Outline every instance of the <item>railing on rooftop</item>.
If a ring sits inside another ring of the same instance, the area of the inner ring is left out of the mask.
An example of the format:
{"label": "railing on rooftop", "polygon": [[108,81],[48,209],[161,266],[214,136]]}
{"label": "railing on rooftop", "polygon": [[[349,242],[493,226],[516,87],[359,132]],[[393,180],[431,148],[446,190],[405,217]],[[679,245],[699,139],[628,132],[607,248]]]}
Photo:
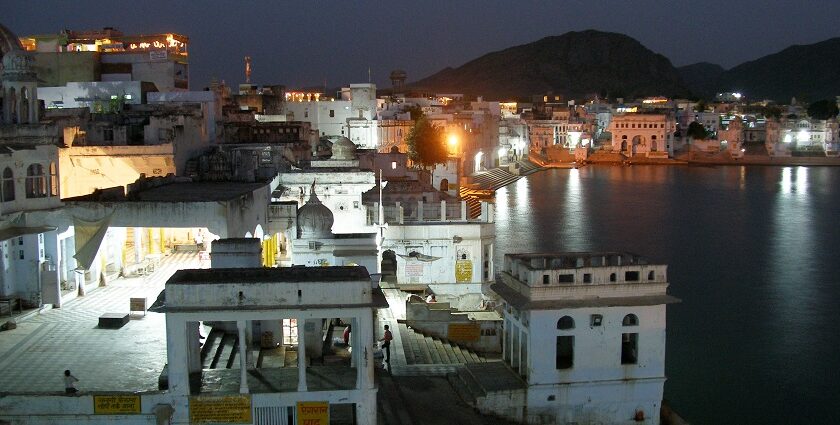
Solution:
{"label": "railing on rooftop", "polygon": [[[442,201],[438,203],[426,203],[420,201],[407,203],[397,202],[393,205],[386,205],[382,207],[384,222],[397,224],[410,223],[455,222],[492,222],[493,209],[490,203],[483,202],[482,215],[475,219],[468,219],[467,204],[464,200],[456,203]],[[380,208],[378,203],[366,204],[366,221],[368,225],[375,225],[379,223],[379,214]]]}

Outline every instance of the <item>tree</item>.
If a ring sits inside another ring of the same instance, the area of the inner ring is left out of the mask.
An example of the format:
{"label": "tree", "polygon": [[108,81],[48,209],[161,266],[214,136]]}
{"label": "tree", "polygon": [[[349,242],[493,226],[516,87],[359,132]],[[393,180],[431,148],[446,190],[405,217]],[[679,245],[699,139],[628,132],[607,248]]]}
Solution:
{"label": "tree", "polygon": [[701,123],[694,121],[689,124],[687,131],[687,135],[693,139],[705,139],[709,136],[705,128]]}
{"label": "tree", "polygon": [[837,117],[838,113],[838,107],[835,101],[825,100],[820,100],[809,105],[807,111],[809,117],[820,120],[825,120]]}
{"label": "tree", "polygon": [[424,114],[421,106],[417,105],[413,105],[404,108],[404,112],[409,112],[410,114],[410,119],[415,120],[417,120],[424,116]]}
{"label": "tree", "polygon": [[415,123],[406,138],[406,142],[408,146],[408,156],[411,161],[427,168],[447,161],[448,155],[444,131],[443,127],[433,126],[426,117],[421,116]]}
{"label": "tree", "polygon": [[698,112],[705,112],[705,111],[707,107],[706,101],[702,99],[700,99],[695,105],[695,111]]}
{"label": "tree", "polygon": [[770,105],[765,108],[764,113],[766,118],[769,118],[780,119],[782,115],[782,109],[777,106]]}

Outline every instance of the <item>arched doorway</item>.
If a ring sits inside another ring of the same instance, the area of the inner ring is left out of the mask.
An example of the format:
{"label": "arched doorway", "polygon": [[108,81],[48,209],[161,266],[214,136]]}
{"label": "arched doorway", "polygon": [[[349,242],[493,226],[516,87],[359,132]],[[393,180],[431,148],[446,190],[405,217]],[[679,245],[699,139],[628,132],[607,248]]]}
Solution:
{"label": "arched doorway", "polygon": [[440,188],[439,190],[443,192],[448,191],[449,184],[448,179],[445,178],[441,180],[440,184]]}
{"label": "arched doorway", "polygon": [[637,147],[642,144],[643,144],[644,140],[642,136],[635,136],[632,140],[632,148],[631,152],[634,156],[637,152]]}
{"label": "arched doorway", "polygon": [[382,271],[383,279],[391,279],[396,280],[397,266],[396,254],[391,250],[385,250],[382,255],[381,269]]}
{"label": "arched doorway", "polygon": [[623,152],[627,151],[627,136],[623,134],[620,149],[621,152]]}

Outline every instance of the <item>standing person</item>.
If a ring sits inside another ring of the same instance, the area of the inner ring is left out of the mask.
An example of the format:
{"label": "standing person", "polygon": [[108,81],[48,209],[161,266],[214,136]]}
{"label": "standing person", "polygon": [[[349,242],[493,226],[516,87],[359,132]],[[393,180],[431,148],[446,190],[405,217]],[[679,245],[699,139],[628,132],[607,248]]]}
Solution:
{"label": "standing person", "polygon": [[79,391],[75,388],[75,382],[78,382],[78,379],[71,374],[70,370],[65,370],[64,373],[65,390],[66,394],[74,394]]}
{"label": "standing person", "polygon": [[426,303],[435,303],[437,302],[435,294],[429,294],[426,299]]}
{"label": "standing person", "polygon": [[351,325],[348,325],[343,332],[343,341],[345,346],[349,346],[350,337],[351,331]]}
{"label": "standing person", "polygon": [[383,342],[382,347],[385,351],[385,362],[388,363],[390,362],[390,344],[393,337],[388,325],[384,325],[384,335],[382,339],[379,340]]}

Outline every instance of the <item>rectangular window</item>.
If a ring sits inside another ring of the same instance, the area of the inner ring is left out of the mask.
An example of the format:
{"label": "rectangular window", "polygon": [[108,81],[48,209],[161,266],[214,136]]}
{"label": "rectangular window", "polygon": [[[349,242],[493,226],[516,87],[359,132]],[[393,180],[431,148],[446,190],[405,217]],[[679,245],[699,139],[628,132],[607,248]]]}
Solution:
{"label": "rectangular window", "polygon": [[104,128],[103,131],[103,141],[113,141],[114,139],[114,133],[113,128]]}
{"label": "rectangular window", "polygon": [[558,276],[558,282],[561,283],[574,283],[574,275],[572,274],[562,274]]}
{"label": "rectangular window", "polygon": [[282,319],[283,335],[283,343],[286,345],[296,345],[298,341],[297,328],[297,319]]}
{"label": "rectangular window", "polygon": [[573,366],[574,348],[574,336],[557,336],[556,343],[556,369],[568,369]]}
{"label": "rectangular window", "polygon": [[625,272],[625,281],[639,281],[639,272],[637,271],[629,271]]}
{"label": "rectangular window", "polygon": [[550,282],[549,278],[550,279],[549,275],[543,275],[543,284],[549,284]]}
{"label": "rectangular window", "polygon": [[335,111],[331,109],[329,112],[329,116],[332,117],[336,116],[335,115],[334,112]]}
{"label": "rectangular window", "polygon": [[583,278],[583,282],[586,283],[591,283],[592,281],[592,275],[589,273],[585,273]]}
{"label": "rectangular window", "polygon": [[621,360],[621,364],[637,364],[638,358],[638,333],[622,333]]}

